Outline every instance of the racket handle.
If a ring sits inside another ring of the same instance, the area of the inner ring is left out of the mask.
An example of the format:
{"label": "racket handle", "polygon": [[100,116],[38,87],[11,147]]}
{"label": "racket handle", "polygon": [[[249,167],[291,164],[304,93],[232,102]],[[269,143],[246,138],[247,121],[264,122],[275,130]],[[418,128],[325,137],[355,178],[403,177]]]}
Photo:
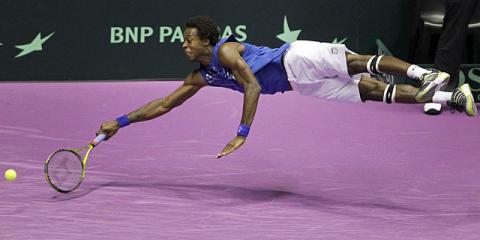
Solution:
{"label": "racket handle", "polygon": [[95,146],[101,143],[106,137],[106,135],[105,134],[101,134],[97,136],[91,143],[91,145]]}

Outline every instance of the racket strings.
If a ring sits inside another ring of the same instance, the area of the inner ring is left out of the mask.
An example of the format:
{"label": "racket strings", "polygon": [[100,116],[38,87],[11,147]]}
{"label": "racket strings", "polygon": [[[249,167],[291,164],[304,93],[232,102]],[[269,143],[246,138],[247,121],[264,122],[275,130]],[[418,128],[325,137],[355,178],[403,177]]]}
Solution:
{"label": "racket strings", "polygon": [[51,183],[59,189],[65,191],[71,191],[79,185],[82,180],[82,164],[78,156],[74,152],[68,151],[60,151],[51,156],[48,165],[48,173]]}

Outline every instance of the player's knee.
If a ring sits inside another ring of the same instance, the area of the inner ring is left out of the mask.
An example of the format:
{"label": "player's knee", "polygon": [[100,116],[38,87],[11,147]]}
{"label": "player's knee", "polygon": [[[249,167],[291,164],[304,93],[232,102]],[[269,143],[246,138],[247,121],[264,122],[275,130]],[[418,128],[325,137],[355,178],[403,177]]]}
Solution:
{"label": "player's knee", "polygon": [[364,76],[362,76],[362,78],[359,84],[359,88],[362,101],[366,101],[370,100],[375,101],[383,101],[384,97],[385,90],[387,86],[384,82],[372,79],[368,77]]}
{"label": "player's knee", "polygon": [[368,60],[373,56],[365,55],[351,54],[347,54],[347,65],[348,71],[350,75],[353,75],[364,72],[367,67],[367,64]]}

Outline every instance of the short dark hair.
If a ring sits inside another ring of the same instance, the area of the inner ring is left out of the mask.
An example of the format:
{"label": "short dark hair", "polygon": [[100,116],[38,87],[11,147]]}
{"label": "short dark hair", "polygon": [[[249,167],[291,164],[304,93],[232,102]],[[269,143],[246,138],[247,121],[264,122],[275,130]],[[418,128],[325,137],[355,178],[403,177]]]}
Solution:
{"label": "short dark hair", "polygon": [[198,34],[201,39],[209,39],[210,43],[210,45],[214,46],[219,40],[220,31],[218,26],[216,22],[211,18],[207,16],[196,16],[188,19],[185,23],[185,27],[188,28],[195,28],[198,30]]}

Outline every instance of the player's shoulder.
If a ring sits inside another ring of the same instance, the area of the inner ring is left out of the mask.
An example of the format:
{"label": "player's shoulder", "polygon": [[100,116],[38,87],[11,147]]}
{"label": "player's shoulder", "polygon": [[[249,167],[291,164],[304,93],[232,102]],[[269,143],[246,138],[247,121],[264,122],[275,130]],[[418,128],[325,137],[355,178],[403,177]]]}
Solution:
{"label": "player's shoulder", "polygon": [[227,42],[225,43],[219,47],[217,54],[217,58],[218,60],[221,65],[231,69],[237,61],[240,57],[241,58],[245,50],[245,46],[238,42]]}
{"label": "player's shoulder", "polygon": [[244,44],[236,39],[235,36],[231,35],[227,37],[220,40],[219,43],[216,44],[218,49],[218,54],[227,54],[233,52],[233,51],[238,52],[243,52],[244,50]]}
{"label": "player's shoulder", "polygon": [[218,50],[218,54],[224,54],[229,52],[234,51],[242,52],[244,48],[244,45],[239,42],[225,42],[219,46]]}

